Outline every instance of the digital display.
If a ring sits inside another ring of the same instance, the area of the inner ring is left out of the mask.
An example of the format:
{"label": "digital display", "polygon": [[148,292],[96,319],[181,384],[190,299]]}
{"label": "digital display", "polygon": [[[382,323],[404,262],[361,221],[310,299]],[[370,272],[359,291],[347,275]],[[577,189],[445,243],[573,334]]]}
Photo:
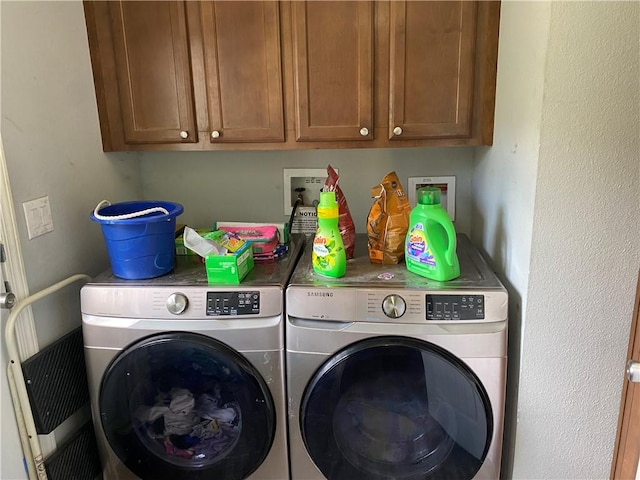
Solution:
{"label": "digital display", "polygon": [[206,316],[227,316],[250,315],[255,315],[260,313],[260,292],[256,291],[248,291],[244,292],[207,292]]}
{"label": "digital display", "polygon": [[426,320],[481,320],[485,318],[485,307],[483,295],[426,295]]}

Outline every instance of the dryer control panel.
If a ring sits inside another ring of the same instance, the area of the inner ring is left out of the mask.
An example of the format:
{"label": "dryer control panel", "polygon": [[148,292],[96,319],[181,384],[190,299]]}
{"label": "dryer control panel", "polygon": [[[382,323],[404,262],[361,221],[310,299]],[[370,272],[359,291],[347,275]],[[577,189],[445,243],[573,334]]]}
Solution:
{"label": "dryer control panel", "polygon": [[[426,323],[482,323],[503,321],[507,319],[508,307],[508,300],[507,293],[501,290],[487,291],[457,291],[451,290],[438,292],[434,291],[374,289],[352,289],[357,291],[356,300],[356,310],[352,317],[358,321],[406,323],[421,324]],[[345,301],[327,301],[332,307],[335,303],[335,308],[344,310]],[[329,320],[335,317],[328,316]]]}
{"label": "dryer control panel", "polygon": [[485,312],[484,295],[444,295],[438,294],[436,295],[426,294],[426,320],[483,320],[485,317]]}
{"label": "dryer control panel", "polygon": [[244,291],[240,292],[234,291],[223,291],[215,292],[207,291],[206,316],[231,316],[256,314],[260,313],[260,291]]}

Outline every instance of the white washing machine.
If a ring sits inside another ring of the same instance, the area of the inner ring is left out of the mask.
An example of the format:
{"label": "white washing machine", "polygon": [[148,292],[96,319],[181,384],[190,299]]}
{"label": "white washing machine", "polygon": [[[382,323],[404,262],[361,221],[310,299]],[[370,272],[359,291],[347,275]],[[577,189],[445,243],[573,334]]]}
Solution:
{"label": "white washing machine", "polygon": [[309,253],[301,258],[286,290],[286,347],[290,459],[292,480],[350,480],[495,479],[499,478],[504,414],[507,351],[507,291],[465,235],[458,235],[458,252],[462,276],[450,282],[435,282],[407,271],[404,265],[382,265],[369,263],[365,235],[357,235],[355,258],[348,261],[346,275],[339,279],[322,278],[313,272]]}
{"label": "white washing machine", "polygon": [[289,478],[287,447],[283,317],[284,289],[303,248],[304,238],[298,235],[291,244],[289,253],[276,261],[256,262],[255,267],[239,285],[208,285],[204,267],[197,257],[178,257],[174,271],[159,278],[141,281],[120,279],[107,272],[84,286],[81,291],[82,324],[93,417],[105,480],[150,479],[233,479],[280,480]]}

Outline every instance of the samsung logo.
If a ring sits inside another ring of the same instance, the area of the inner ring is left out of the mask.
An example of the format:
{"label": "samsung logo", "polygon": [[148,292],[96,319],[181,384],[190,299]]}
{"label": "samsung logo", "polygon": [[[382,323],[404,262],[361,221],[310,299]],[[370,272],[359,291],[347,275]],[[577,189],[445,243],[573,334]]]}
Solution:
{"label": "samsung logo", "polygon": [[307,296],[314,297],[333,297],[333,293],[331,292],[319,292],[311,291],[307,293]]}

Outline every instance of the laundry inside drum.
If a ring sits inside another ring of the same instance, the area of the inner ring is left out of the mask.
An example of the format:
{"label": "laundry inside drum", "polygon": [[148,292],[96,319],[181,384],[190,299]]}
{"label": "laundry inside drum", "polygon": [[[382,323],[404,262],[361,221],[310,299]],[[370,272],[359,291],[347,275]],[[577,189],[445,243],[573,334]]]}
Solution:
{"label": "laundry inside drum", "polygon": [[[240,407],[225,386],[225,381],[232,381],[222,375],[213,378],[209,375],[199,381],[191,377],[198,374],[191,371],[180,371],[180,365],[174,365],[175,372],[167,372],[165,363],[164,377],[168,378],[181,379],[172,385],[159,385],[159,382],[141,382],[132,393],[129,403],[133,425],[136,435],[149,451],[161,459],[177,466],[197,468],[212,465],[224,458],[233,450],[237,443],[242,429],[242,413]],[[157,377],[151,372],[150,377]],[[198,388],[192,387],[200,383]]]}

